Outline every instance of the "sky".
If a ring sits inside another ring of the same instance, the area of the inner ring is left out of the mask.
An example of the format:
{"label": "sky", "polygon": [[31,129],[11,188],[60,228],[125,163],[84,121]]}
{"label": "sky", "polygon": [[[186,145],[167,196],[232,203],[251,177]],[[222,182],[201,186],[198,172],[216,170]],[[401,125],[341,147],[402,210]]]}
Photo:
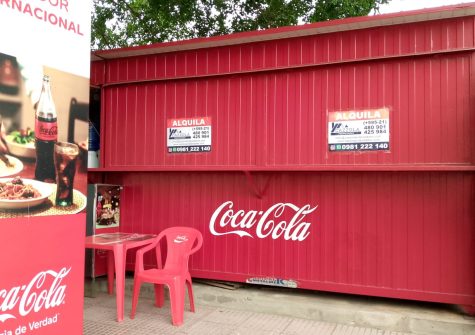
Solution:
{"label": "sky", "polygon": [[389,4],[381,6],[380,11],[381,14],[388,13],[404,11],[426,8],[433,7],[437,7],[456,4],[463,3],[471,2],[475,2],[475,0],[390,0]]}

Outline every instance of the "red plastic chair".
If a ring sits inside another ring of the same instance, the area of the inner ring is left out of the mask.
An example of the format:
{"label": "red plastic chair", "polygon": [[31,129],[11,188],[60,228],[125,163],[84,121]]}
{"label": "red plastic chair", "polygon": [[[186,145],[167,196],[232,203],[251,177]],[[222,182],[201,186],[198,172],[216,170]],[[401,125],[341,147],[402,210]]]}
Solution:
{"label": "red plastic chair", "polygon": [[[163,285],[167,285],[169,289],[170,295],[172,322],[176,327],[183,323],[184,309],[185,285],[187,285],[191,311],[195,312],[191,277],[188,268],[188,262],[189,256],[201,248],[203,241],[201,233],[196,229],[188,227],[172,227],[161,232],[153,243],[137,251],[136,258],[133,293],[132,308],[130,317],[134,319],[141,283],[146,282],[153,283],[155,290],[155,302],[157,307],[162,307],[164,300]],[[144,254],[155,248],[157,263],[157,268],[144,270],[143,260]],[[166,236],[167,248],[167,255],[164,267],[161,268],[160,240]]]}

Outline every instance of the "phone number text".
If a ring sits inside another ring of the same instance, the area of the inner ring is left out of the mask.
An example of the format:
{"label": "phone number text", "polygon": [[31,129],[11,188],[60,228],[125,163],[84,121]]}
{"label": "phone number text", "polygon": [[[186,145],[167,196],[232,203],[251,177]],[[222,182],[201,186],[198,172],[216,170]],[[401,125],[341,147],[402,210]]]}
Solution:
{"label": "phone number text", "polygon": [[377,142],[375,143],[359,143],[337,144],[330,144],[329,147],[329,151],[360,151],[385,150],[389,150],[389,143],[387,142]]}
{"label": "phone number text", "polygon": [[172,147],[168,147],[168,153],[188,153],[207,152],[211,152],[211,146],[207,145],[202,145],[198,146],[188,146]]}

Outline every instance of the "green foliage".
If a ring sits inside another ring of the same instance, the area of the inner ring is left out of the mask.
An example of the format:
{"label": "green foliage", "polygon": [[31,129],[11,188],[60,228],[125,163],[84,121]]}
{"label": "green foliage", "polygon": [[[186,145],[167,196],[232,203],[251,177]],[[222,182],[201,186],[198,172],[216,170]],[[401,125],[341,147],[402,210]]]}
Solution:
{"label": "green foliage", "polygon": [[381,5],[391,0],[94,0],[95,9],[92,15],[92,39],[91,44],[93,49],[105,49],[128,46],[142,45],[151,43],[220,35],[251,30],[256,30],[328,20],[347,17],[367,15],[373,10],[377,11]]}

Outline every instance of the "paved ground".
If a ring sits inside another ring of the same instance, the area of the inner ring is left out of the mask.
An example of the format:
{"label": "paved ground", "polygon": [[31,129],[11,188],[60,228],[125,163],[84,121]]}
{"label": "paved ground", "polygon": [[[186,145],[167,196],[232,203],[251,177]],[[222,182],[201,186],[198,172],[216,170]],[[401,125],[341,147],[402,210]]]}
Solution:
{"label": "paved ground", "polygon": [[[174,327],[171,323],[170,309],[168,303],[161,309],[153,307],[153,300],[145,298],[140,299],[136,317],[132,321],[127,315],[122,323],[115,322],[116,308],[114,298],[102,292],[95,298],[85,298],[84,319],[84,335],[117,335],[121,334],[140,335],[162,334],[191,335],[223,335],[227,334],[238,335],[295,335],[306,334],[337,335],[341,334],[362,335],[402,335],[406,333],[385,331],[366,327],[357,327],[277,315],[205,306],[197,306],[196,314],[186,311],[184,325],[180,327]],[[130,306],[125,312],[130,312]]]}
{"label": "paved ground", "polygon": [[85,297],[84,320],[84,335],[116,335],[128,334],[133,335],[158,334],[223,335],[227,334],[240,335],[301,335],[313,334],[324,335],[404,335],[408,334],[439,335],[475,335],[475,319],[464,315],[453,306],[436,304],[423,304],[405,301],[303,291],[250,286],[244,286],[235,290],[230,290],[194,282],[196,313],[192,313],[186,308],[184,325],[176,328],[171,324],[170,307],[167,299],[164,307],[160,309],[153,306],[153,289],[145,284],[142,289],[135,320],[129,318],[131,299],[131,280],[128,278],[126,287],[125,318],[120,324],[115,321],[116,314],[115,297],[107,295],[105,281],[96,283],[92,297]]}

